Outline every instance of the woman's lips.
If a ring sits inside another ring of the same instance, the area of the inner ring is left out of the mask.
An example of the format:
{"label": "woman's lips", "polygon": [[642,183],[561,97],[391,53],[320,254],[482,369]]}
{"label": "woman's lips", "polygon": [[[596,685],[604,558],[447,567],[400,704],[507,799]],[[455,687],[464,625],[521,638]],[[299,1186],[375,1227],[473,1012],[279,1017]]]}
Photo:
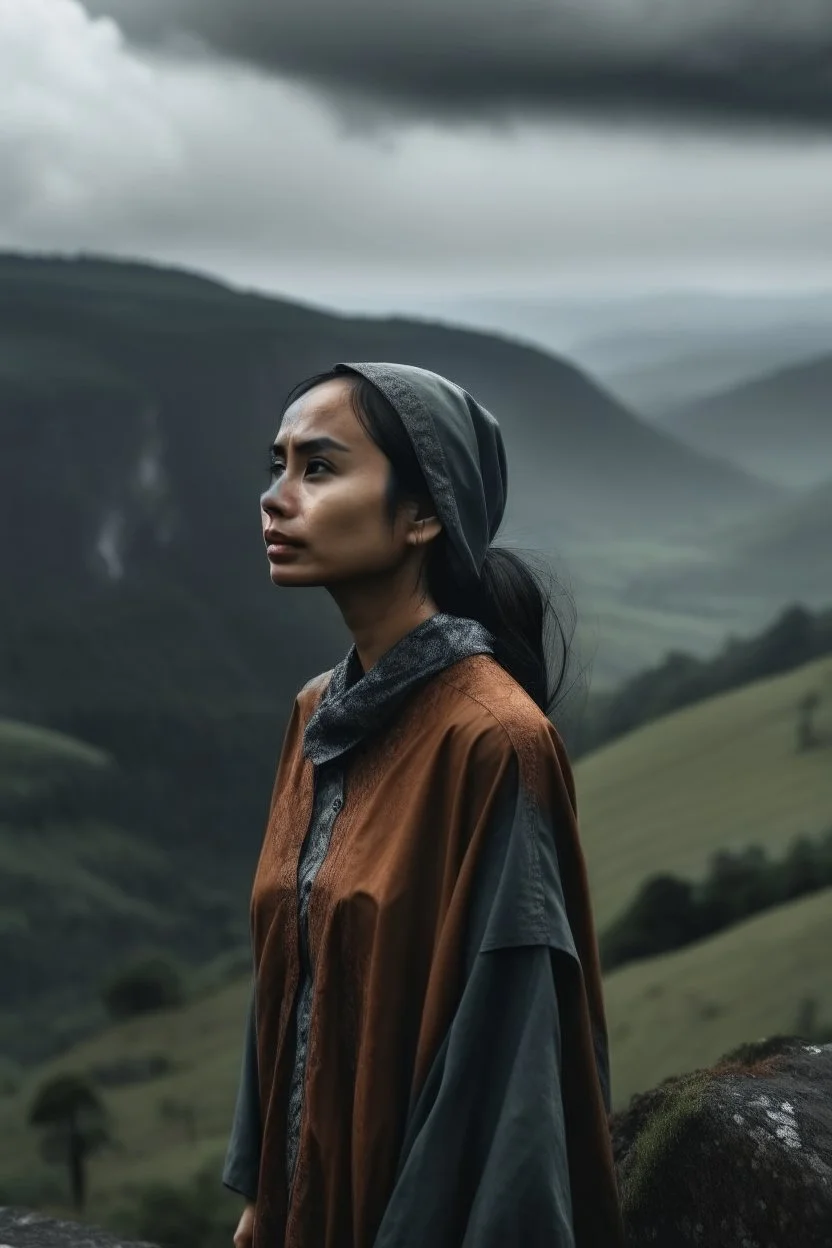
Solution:
{"label": "woman's lips", "polygon": [[292,545],[284,543],[272,543],[267,546],[267,554],[269,559],[275,559],[282,558],[286,556],[299,553],[301,548],[296,545]]}

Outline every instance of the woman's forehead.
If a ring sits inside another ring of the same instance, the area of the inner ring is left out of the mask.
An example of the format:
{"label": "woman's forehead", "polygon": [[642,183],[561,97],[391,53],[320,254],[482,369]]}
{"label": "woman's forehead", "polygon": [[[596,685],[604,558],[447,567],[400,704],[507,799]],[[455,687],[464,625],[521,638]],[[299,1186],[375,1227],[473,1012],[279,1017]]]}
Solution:
{"label": "woman's forehead", "polygon": [[313,420],[332,422],[349,418],[357,423],[352,406],[351,396],[353,384],[348,378],[334,378],[318,384],[292,402],[286,409],[281,420],[281,428],[285,430],[296,427],[303,427]]}
{"label": "woman's forehead", "polygon": [[333,440],[337,445],[334,449],[351,450],[357,453],[376,453],[376,447],[355,412],[352,400],[353,380],[349,378],[337,378],[319,384],[293,402],[285,411],[274,444],[282,448],[292,443],[304,450],[308,442],[320,439]]}

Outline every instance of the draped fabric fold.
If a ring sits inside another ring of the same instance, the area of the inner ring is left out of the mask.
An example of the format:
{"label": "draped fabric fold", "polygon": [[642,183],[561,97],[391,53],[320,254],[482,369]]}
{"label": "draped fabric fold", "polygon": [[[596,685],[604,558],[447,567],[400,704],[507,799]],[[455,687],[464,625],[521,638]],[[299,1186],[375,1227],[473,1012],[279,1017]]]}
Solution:
{"label": "draped fabric fold", "polygon": [[[568,761],[553,725],[487,651],[461,657],[425,681],[416,679],[383,732],[364,736],[342,755],[346,796],[309,901],[309,940],[315,978],[295,1181],[286,1183],[286,1097],[295,1057],[292,1011],[299,979],[297,869],[314,802],[315,765],[304,751],[304,732],[322,701],[331,673],[312,682],[299,694],[285,740],[251,903],[257,998],[257,1056],[259,1113],[241,1090],[235,1157],[259,1157],[255,1248],[372,1248],[525,1246],[618,1248],[623,1242],[608,1126],[609,1070],[598,958]],[[248,1123],[259,1130],[259,1147],[239,1145]]]}

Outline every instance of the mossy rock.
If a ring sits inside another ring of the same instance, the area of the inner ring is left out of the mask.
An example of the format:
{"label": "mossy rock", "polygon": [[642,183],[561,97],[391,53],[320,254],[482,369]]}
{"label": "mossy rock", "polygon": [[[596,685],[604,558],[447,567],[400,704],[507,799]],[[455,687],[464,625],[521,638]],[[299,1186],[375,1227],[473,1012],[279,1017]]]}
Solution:
{"label": "mossy rock", "polygon": [[825,1248],[832,1244],[832,1045],[819,1045],[788,1037],[778,1037],[731,1052],[711,1068],[670,1079],[650,1092],[634,1097],[628,1109],[612,1118],[613,1144],[629,1248]]}
{"label": "mossy rock", "polygon": [[13,1248],[156,1248],[156,1246],[138,1242],[131,1242],[95,1227],[73,1222],[56,1220],[27,1209],[0,1207],[0,1244]]}

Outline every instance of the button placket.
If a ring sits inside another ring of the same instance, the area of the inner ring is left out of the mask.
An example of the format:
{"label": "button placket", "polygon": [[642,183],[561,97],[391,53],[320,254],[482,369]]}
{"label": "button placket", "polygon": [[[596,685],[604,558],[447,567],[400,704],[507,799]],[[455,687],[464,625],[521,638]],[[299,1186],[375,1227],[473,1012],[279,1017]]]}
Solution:
{"label": "button placket", "polygon": [[287,1127],[287,1157],[290,1198],[293,1187],[303,1109],[303,1095],[311,1024],[314,971],[308,960],[308,912],[313,885],[329,851],[334,823],[344,804],[343,792],[344,774],[331,774],[324,782],[330,791],[319,792],[319,803],[317,816],[314,804],[309,837],[302,850],[299,868],[299,919],[301,931],[301,945],[304,952],[296,1006],[296,1050]]}

